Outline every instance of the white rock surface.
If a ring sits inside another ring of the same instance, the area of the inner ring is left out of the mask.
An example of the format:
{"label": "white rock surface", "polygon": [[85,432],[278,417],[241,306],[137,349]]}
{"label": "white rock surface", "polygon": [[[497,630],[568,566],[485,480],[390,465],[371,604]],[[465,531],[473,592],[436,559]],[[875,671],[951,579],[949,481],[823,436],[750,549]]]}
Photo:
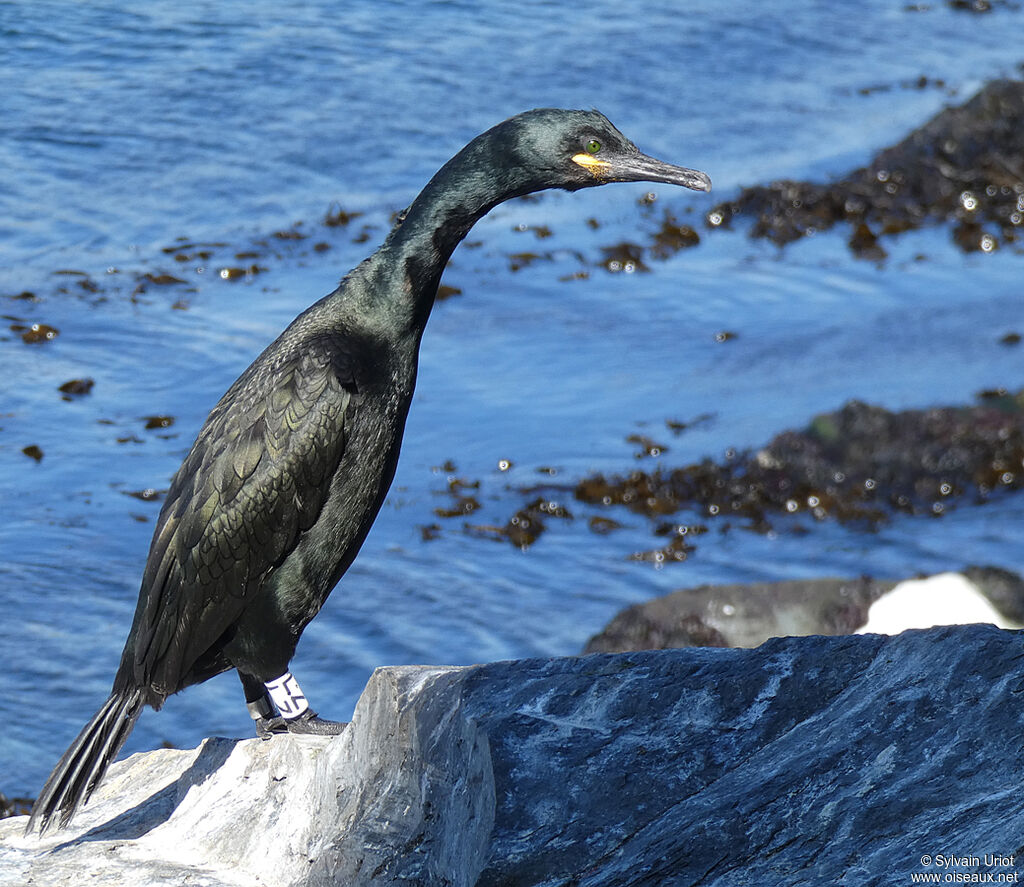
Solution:
{"label": "white rock surface", "polygon": [[900,583],[870,606],[866,624],[859,629],[859,633],[895,634],[911,628],[925,628],[933,626],[978,623],[987,623],[1008,629],[1018,629],[1023,626],[1010,620],[995,608],[976,583],[963,574],[948,572],[919,579],[907,580]]}
{"label": "white rock surface", "polygon": [[[90,877],[107,887],[149,884],[223,887],[306,883],[300,874],[310,868],[309,851],[318,842],[320,817],[333,814],[337,798],[323,758],[329,739],[284,736],[273,741],[209,739],[191,751],[161,750],[135,755],[114,765],[95,796],[66,831],[52,832],[42,839],[21,836],[26,816],[0,822],[0,885],[76,885]],[[286,880],[278,880],[278,872],[296,873]]]}

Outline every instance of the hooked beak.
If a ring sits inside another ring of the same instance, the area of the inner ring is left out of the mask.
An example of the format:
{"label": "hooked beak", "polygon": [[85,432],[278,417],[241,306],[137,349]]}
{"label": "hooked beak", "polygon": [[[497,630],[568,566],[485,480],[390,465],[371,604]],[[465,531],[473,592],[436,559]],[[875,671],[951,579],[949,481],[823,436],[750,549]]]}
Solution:
{"label": "hooked beak", "polygon": [[619,154],[605,158],[583,153],[573,156],[572,160],[589,171],[599,180],[611,182],[657,182],[678,185],[697,191],[711,191],[711,179],[703,172],[670,164],[637,152],[628,154]]}

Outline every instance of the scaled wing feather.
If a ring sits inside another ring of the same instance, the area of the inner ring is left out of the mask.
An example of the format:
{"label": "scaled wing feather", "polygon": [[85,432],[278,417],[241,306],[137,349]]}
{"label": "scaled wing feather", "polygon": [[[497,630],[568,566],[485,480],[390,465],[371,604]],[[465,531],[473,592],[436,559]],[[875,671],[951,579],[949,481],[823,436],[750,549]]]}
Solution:
{"label": "scaled wing feather", "polygon": [[346,414],[355,407],[353,378],[333,339],[303,343],[302,351],[274,363],[258,361],[234,384],[211,413],[170,488],[160,516],[143,579],[143,592],[133,631],[135,680],[166,695],[180,688],[175,685],[239,617],[254,590],[297,544],[299,536],[316,522],[328,494],[330,481],[344,453]]}

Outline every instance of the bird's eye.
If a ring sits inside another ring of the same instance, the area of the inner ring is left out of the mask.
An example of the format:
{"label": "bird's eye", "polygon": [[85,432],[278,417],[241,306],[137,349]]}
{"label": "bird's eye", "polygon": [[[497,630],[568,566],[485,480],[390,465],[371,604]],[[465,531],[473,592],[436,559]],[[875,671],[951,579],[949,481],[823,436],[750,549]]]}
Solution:
{"label": "bird's eye", "polygon": [[593,155],[598,153],[601,149],[601,143],[595,139],[591,139],[586,145],[587,152]]}

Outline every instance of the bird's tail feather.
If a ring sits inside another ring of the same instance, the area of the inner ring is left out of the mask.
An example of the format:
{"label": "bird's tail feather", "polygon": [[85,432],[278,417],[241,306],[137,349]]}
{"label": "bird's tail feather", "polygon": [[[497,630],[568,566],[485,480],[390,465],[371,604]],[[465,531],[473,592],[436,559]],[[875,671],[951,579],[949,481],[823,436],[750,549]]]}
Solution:
{"label": "bird's tail feather", "polygon": [[144,705],[143,692],[138,689],[131,688],[121,691],[115,691],[82,730],[55,767],[36,801],[26,829],[26,834],[37,828],[41,835],[53,825],[56,816],[59,828],[65,827],[81,805],[87,801],[128,737]]}

